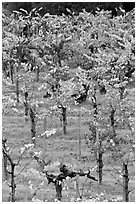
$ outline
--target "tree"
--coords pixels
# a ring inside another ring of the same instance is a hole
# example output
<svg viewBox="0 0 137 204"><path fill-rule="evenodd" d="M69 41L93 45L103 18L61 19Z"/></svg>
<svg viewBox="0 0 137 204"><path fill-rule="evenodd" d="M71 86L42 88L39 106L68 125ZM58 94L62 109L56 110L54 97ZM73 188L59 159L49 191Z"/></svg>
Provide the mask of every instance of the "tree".
<svg viewBox="0 0 137 204"><path fill-rule="evenodd" d="M10 180L11 178L10 184L7 185L11 188L10 199L11 202L15 202L16 201L16 197L15 196L17 184L18 182L15 181L15 178L18 178L19 176L26 167L32 160L25 164L25 165L17 175L15 172L16 167L19 165L19 164L22 158L24 153L29 149L34 146L31 144L26 145L21 151L21 153L19 157L17 162L15 162L11 155L11 150L7 145L7 140L5 139L2 140L3 144L2 148L3 154L3 155L6 159L8 164L6 164L6 170L9 175L10 175ZM10 169L9 167L10 164Z"/></svg>
<svg viewBox="0 0 137 204"><path fill-rule="evenodd" d="M93 176L90 174L90 171L86 172L84 172L80 169L78 172L74 171L68 167L64 164L60 164L60 171L61 173L57 174L59 175L49 174L45 169L46 163L38 157L34 155L34 157L37 161L40 166L41 166L41 170L44 174L46 177L48 181L48 184L53 183L55 185L56 193L56 197L57 201L61 201L62 195L62 184L64 179L65 181L66 177L68 177L73 178L77 176L78 175L82 177L83 176L88 176L86 177L92 180L97 181L97 179Z"/></svg>

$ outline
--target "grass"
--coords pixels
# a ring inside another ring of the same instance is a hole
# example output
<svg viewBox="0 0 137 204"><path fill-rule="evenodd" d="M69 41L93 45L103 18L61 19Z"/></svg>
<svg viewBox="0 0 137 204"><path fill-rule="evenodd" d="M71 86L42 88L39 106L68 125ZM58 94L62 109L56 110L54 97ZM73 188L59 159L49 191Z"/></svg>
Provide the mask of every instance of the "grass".
<svg viewBox="0 0 137 204"><path fill-rule="evenodd" d="M91 152L86 143L84 133L89 131L85 121L91 119L90 113L83 113L81 117L81 134L82 142L81 146L82 158L79 162L78 140L79 130L78 115L74 109L77 108L72 106L72 110L68 114L67 135L63 136L62 130L61 123L57 116L47 117L47 129L57 128L57 130L54 136L49 137L45 142L42 137L37 137L44 132L42 119L37 119L36 138L36 151L42 150L43 146L46 146L45 160L47 161L51 160L51 164L47 167L48 172L55 173L55 174L59 173L59 164L64 163L72 168L76 170L80 168L84 171L87 171L88 169L92 169L96 166L96 162L94 156ZM23 145L31 142L30 122L24 120L24 110L23 105L19 104L16 108L17 108L18 112L12 109L12 105L11 105L5 109L8 111L3 113L3 119L2 123L3 127L3 137L8 138L8 146L12 148L12 156L16 162L20 154L20 149ZM122 186L117 180L122 181L117 172L113 169L111 165L107 163L108 155L106 152L103 157L104 159L103 176L103 180L102 185L99 186L97 182L81 177L79 180L79 187L84 199L94 199L102 193L102 201L106 199L108 200L119 197L121 200L122 192ZM22 181L17 185L16 194L16 202L22 202L31 201L32 197L32 194L29 187L29 181L30 179L36 188L44 180L44 185L36 194L35 198L49 202L53 202L55 198L55 190L53 184L48 184L46 178L39 178L34 174L28 172L33 168L39 171L41 171L36 161L33 160L25 169L20 176L16 180L17 182ZM74 201L76 198L75 179L67 179L64 183L63 192L63 196L62 201L65 202ZM2 195L2 201L6 203L9 199L9 188L3 178ZM129 189L134 189L135 184L135 180L134 175L135 174L133 166L130 163L129 168L129 175L131 176L129 184ZM16 174L18 174L21 170L30 160L30 156L26 154L21 161L20 165L16 169ZM14 86L9 87L8 85L4 84L3 87L3 94L7 96L16 97L12 94L14 90ZM130 194L130 202L135 201L135 195L133 190ZM112 162L116 169L121 170L121 165L116 162ZM96 178L98 176L95 168L92 173ZM91 108L88 102L83 107L87 108ZM126 132L126 130L119 130L119 134L122 134ZM46 106L50 105L48 100ZM42 111L42 107L40 111Z"/></svg>

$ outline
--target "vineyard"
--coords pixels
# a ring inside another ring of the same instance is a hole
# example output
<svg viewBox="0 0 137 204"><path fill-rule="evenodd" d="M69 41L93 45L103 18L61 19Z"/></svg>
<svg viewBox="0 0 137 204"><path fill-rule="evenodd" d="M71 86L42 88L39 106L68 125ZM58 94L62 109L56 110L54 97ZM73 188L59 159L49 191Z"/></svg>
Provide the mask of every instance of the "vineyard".
<svg viewBox="0 0 137 204"><path fill-rule="evenodd" d="M135 119L135 9L127 12L121 9L121 14L117 16L113 16L111 11L97 9L95 13L83 11L76 15L71 10L67 9L67 15L52 15L48 13L40 15L41 8L34 8L29 12L21 8L17 11L13 11L9 17L3 9L2 18L2 139L2 202L9 202L103 202L135 202L135 129L134 125Z"/></svg>

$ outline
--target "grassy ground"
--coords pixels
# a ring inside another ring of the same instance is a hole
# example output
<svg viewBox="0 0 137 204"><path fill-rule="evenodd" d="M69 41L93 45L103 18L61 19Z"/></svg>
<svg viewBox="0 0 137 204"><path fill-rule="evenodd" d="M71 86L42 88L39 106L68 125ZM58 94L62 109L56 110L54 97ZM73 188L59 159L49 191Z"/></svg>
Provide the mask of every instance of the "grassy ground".
<svg viewBox="0 0 137 204"><path fill-rule="evenodd" d="M47 168L48 172L51 172L56 174L59 172L58 167L60 163L64 163L76 170L80 168L87 172L88 168L93 170L92 172L93 176L97 177L96 168L92 169L96 166L96 162L94 156L90 151L86 143L84 133L88 132L88 128L84 121L92 117L88 114L82 115L81 120L81 134L82 142L81 146L82 158L79 162L78 138L79 132L79 116L70 111L68 118L67 135L64 136L62 133L61 123L57 116L49 117L47 119L47 129L57 128L57 131L54 136L49 137L44 143L42 138L38 136L44 132L43 127L43 122L40 118L37 122L36 151L42 150L43 146L46 146L45 161L51 161L50 165ZM122 181L118 174L107 161L108 156L106 152L104 155L103 180L102 185L98 185L96 181L89 180L85 177L79 177L79 186L80 192L85 200L91 199L94 201L98 201L97 199L93 200L100 194L100 201L105 199L109 200L113 198L118 198L121 202L122 190L122 185L116 180ZM20 154L20 149L23 145L31 142L30 122L24 120L24 109L22 104L17 107L17 111L11 108L4 108L2 126L3 124L3 137L8 138L8 146L12 148L12 157L14 158L15 162ZM48 184L46 178L40 178L31 172L33 168L39 171L40 170L36 161L32 160L30 164L29 164L18 178L16 178L17 182L20 180L22 181L17 185L16 194L16 201L20 202L31 201L32 197L31 191L29 187L29 181L30 179L36 188L43 180L44 184L41 189L37 191L36 198L41 200L48 201L54 201L55 195L55 190L53 184ZM64 183L63 192L63 196L62 201L74 201L77 196L76 194L75 179L67 179ZM3 176L2 197L3 202L7 202L9 198L9 188L5 182ZM130 176L129 189L133 189L135 184L134 173L134 169L132 165L129 165L129 174ZM14 98L16 96L13 94L14 86L9 88L10 87L3 83L3 94ZM29 155L26 154L22 160L20 164L16 169L16 174L18 174L23 166L25 166L30 159ZM122 168L120 164L114 163L112 164L117 170L121 170ZM135 201L134 191L130 193L130 201ZM84 106L88 107L88 104Z"/></svg>

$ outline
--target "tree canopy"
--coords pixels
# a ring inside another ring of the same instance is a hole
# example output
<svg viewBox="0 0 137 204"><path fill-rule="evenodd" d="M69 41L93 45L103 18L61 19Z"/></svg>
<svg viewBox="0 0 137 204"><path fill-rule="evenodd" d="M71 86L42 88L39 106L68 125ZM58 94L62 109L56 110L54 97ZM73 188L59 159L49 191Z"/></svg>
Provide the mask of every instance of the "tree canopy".
<svg viewBox="0 0 137 204"><path fill-rule="evenodd" d="M18 10L21 8L26 9L24 10L31 11L34 7L38 8L43 7L42 11L41 9L41 14L49 13L55 15L61 15L62 13L67 14L69 14L67 10L65 9L67 8L76 14L77 14L83 10L84 8L87 12L91 12L92 10L93 14L97 8L97 7L101 9L108 10L112 11L112 14L116 16L117 15L119 14L119 6L127 12L132 10L135 6L135 2L3 2L2 5L3 5L3 9L5 9L11 12L14 10Z"/></svg>

